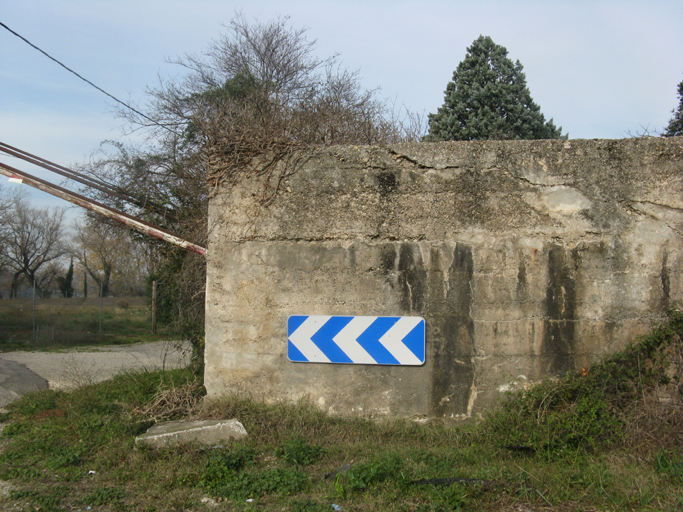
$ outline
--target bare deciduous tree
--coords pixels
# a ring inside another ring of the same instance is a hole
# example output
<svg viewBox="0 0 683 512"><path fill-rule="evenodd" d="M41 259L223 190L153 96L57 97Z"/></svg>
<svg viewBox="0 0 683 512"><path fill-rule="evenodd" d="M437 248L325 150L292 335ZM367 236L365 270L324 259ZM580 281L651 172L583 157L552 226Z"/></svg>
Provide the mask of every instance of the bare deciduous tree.
<svg viewBox="0 0 683 512"><path fill-rule="evenodd" d="M57 260L53 260L42 266L36 274L36 287L40 292L43 297L48 297L58 290L58 276L63 275L65 271L62 261Z"/></svg>
<svg viewBox="0 0 683 512"><path fill-rule="evenodd" d="M16 297L20 277L25 276L30 284L40 288L39 272L43 266L62 256L65 252L63 241L63 225L65 208L34 208L29 205L28 201L21 197L15 197L9 209L5 212L3 225L5 230L4 241L1 247L1 251L12 273L11 296Z"/></svg>
<svg viewBox="0 0 683 512"><path fill-rule="evenodd" d="M15 201L19 198L26 196L21 189L12 191L4 188L0 184L0 249L4 246L6 238L8 237L10 231L9 216L12 210ZM5 251L0 250L0 276L6 270L7 262Z"/></svg>
<svg viewBox="0 0 683 512"><path fill-rule="evenodd" d="M5 215L11 205L11 201L8 194L0 184L0 248L4 246L5 237L7 236L6 219ZM0 279L3 278L7 268L7 260L3 250L0 249ZM1 293L0 298L2 298Z"/></svg>
<svg viewBox="0 0 683 512"><path fill-rule="evenodd" d="M135 256L131 239L127 230L121 228L105 222L96 222L91 219L84 222L75 222L73 226L73 236L69 251L78 261L97 284L98 289L104 297L109 296L110 283L120 269L135 264Z"/></svg>
<svg viewBox="0 0 683 512"><path fill-rule="evenodd" d="M9 209L11 205L11 201L6 192L0 184L0 247L4 246L4 240L7 235L6 220L6 213ZM4 255L4 251L0 251L0 276L3 272L5 264Z"/></svg>

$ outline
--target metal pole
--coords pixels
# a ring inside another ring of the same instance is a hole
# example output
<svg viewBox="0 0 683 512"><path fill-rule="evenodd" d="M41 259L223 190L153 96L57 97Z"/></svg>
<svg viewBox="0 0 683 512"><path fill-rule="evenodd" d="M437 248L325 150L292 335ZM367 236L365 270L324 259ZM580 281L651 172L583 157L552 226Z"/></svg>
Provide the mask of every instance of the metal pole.
<svg viewBox="0 0 683 512"><path fill-rule="evenodd" d="M146 199L142 200L124 191L117 187L113 187L105 182L85 176L70 169L54 163L32 154L4 143L0 141L0 151L21 159L44 168L50 171L81 183L89 187L94 188L106 194L115 196L132 203L147 210L149 210L175 221L179 220L176 214L166 208L152 204Z"/></svg>
<svg viewBox="0 0 683 512"><path fill-rule="evenodd" d="M33 325L32 329L33 335L33 340L35 341L37 340L36 321L36 284L35 275L33 278Z"/></svg>
<svg viewBox="0 0 683 512"><path fill-rule="evenodd" d="M28 185L65 200L117 221L137 230L201 255L206 255L206 249L162 228L153 225L120 211L115 210L103 204L48 182L0 162L0 173L14 179L21 180Z"/></svg>
<svg viewBox="0 0 683 512"><path fill-rule="evenodd" d="M153 280L152 287L152 333L154 336L157 332L157 282Z"/></svg>
<svg viewBox="0 0 683 512"><path fill-rule="evenodd" d="M101 282L100 284L100 305L99 326L99 333L101 336L102 332L102 315L103 291L103 287Z"/></svg>

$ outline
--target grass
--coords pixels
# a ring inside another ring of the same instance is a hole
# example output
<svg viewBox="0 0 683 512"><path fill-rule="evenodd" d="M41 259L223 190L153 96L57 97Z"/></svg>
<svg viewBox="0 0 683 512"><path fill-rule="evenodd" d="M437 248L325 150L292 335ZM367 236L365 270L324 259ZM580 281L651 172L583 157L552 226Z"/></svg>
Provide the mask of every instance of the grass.
<svg viewBox="0 0 683 512"><path fill-rule="evenodd" d="M94 298L65 298L42 299L36 301L36 336L33 335L33 304L31 299L0 300L0 351L71 347L86 345L124 344L178 337L169 327L159 326L157 335L151 335L151 312L145 298L115 298L109 297L102 300L102 333L100 333L100 298Z"/></svg>
<svg viewBox="0 0 683 512"><path fill-rule="evenodd" d="M448 429L437 423L422 425L404 421L371 422L366 419L330 417L307 402L266 404L239 395L202 401L202 384L187 370L126 374L109 381L66 392L45 391L28 395L10 405L0 439L0 478L14 486L8 497L0 498L0 508L32 510L172 511L233 510L330 511L398 511L413 512L475 510L526 511L683 510L683 444L680 397L665 404L655 394L665 388L680 394L680 367L670 366L680 360L683 318L675 313L671 322L601 365L508 397L501 407L478 423ZM205 419L238 418L250 434L243 442L210 448L192 444L157 450L135 447L134 438L156 421L183 418Z"/></svg>

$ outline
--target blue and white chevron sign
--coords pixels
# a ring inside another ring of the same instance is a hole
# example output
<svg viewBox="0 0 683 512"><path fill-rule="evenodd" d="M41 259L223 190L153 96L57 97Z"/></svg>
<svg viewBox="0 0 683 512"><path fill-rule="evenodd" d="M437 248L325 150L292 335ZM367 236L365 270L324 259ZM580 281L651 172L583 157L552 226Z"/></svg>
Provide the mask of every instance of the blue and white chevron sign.
<svg viewBox="0 0 683 512"><path fill-rule="evenodd" d="M288 357L290 361L299 362L419 366L425 362L425 320L420 317L335 316L290 316L288 320Z"/></svg>

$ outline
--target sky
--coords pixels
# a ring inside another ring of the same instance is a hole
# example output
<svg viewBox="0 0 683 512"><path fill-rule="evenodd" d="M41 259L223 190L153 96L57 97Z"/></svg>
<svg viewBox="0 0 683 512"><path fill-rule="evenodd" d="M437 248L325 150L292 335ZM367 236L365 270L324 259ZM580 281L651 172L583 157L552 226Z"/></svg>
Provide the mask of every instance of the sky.
<svg viewBox="0 0 683 512"><path fill-rule="evenodd" d="M446 85L472 42L482 33L507 48L509 57L522 63L531 95L547 119L551 118L572 138L620 138L665 127L678 103L676 88L683 79L683 2L679 0L518 0L514 2L499 0L380 0L253 0L246 2L227 0L24 0L0 0L0 21L84 77L117 98L144 110L147 90L165 79L181 76L185 69L169 61L186 54L200 54L220 35L237 11L251 20L267 21L287 15L293 28L306 28L309 39L317 41L316 56L324 58L337 53L348 68L359 69L365 89L379 88L378 96L423 115L436 111L443 102ZM105 139L126 143L141 138L139 133L128 134L124 121L116 117L116 103L0 26L0 141L66 166L85 163ZM60 178L0 152L0 161L59 184ZM29 189L31 201L37 206L69 206L66 202ZM3 187L17 186L2 176L0 182Z"/></svg>

